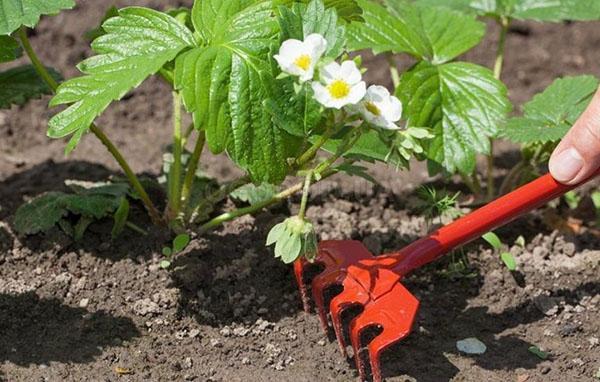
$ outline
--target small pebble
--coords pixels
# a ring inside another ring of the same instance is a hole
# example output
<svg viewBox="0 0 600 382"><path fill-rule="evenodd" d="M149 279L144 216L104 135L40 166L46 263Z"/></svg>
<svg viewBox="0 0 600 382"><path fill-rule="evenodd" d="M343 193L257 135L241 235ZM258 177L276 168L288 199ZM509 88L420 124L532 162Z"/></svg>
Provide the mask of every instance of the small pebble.
<svg viewBox="0 0 600 382"><path fill-rule="evenodd" d="M80 308L86 308L89 304L89 300L88 298L84 298L80 300L79 305Z"/></svg>
<svg viewBox="0 0 600 382"><path fill-rule="evenodd" d="M456 342L456 346L459 351L467 354L474 355L480 355L485 353L487 349L486 345L478 339L474 337L470 337L472 338L467 338Z"/></svg>

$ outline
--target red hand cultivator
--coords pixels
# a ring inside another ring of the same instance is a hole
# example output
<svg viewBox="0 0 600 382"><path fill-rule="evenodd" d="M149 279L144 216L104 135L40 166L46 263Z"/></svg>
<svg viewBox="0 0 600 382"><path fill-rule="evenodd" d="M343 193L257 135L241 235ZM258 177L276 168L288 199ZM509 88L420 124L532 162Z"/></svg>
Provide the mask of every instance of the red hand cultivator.
<svg viewBox="0 0 600 382"><path fill-rule="evenodd" d="M395 253L378 256L374 256L358 241L326 241L319 244L316 262L324 266L324 270L312 280L312 294L324 331L329 329L327 307L342 353L347 355L342 323L342 312L353 306L363 306L363 311L350 322L349 334L356 364L362 380L367 376L361 357L363 346L368 350L373 381L381 382L380 355L386 348L408 336L412 328L420 302L400 282L405 275L422 266L500 226L505 224L538 207L576 187L559 184L550 175L546 175L500 198L417 241ZM309 263L303 260L295 263L295 275L300 289L305 311L310 309L304 277L305 270ZM368 327L379 327L382 332L368 344L361 344L361 335ZM343 291L332 299L328 308L324 302L324 290L336 285L342 285Z"/></svg>

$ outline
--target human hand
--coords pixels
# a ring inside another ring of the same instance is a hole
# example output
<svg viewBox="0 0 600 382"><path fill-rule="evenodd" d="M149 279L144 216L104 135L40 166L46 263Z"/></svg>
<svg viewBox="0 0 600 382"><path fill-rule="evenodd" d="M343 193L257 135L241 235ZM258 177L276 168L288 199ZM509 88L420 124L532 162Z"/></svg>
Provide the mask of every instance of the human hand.
<svg viewBox="0 0 600 382"><path fill-rule="evenodd" d="M600 167L600 90L599 90L586 110L559 144L553 153L549 162L549 168L552 175L556 180L562 183L571 185L576 184L584 180L596 170Z"/></svg>

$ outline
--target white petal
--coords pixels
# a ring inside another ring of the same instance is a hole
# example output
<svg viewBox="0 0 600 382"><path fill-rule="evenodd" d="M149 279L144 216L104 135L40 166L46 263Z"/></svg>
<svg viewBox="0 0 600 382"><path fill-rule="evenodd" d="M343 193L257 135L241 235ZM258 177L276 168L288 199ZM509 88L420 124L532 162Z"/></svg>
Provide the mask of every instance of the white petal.
<svg viewBox="0 0 600 382"><path fill-rule="evenodd" d="M286 59L288 58L278 55L273 56L278 63L283 72L293 75L301 76L305 74L305 71L297 67L293 61L290 61Z"/></svg>
<svg viewBox="0 0 600 382"><path fill-rule="evenodd" d="M401 101L396 97L391 95L390 100L390 106L391 110L389 112L387 119L391 121L392 122L396 122L400 120L402 116L402 113L403 109Z"/></svg>
<svg viewBox="0 0 600 382"><path fill-rule="evenodd" d="M331 97L326 87L319 83L313 81L312 86L313 90L315 94L314 95L316 100L323 105L329 108L328 104L329 105L331 101Z"/></svg>
<svg viewBox="0 0 600 382"><path fill-rule="evenodd" d="M304 71L300 74L300 82L305 82L311 80L313 80L312 79L314 75L314 65L311 64L308 70ZM294 65L295 67L297 66L295 65Z"/></svg>
<svg viewBox="0 0 600 382"><path fill-rule="evenodd" d="M336 99L332 98L330 100L326 106L330 108L341 109L346 106L348 106L347 98L340 99Z"/></svg>
<svg viewBox="0 0 600 382"><path fill-rule="evenodd" d="M327 48L327 41L322 35L314 33L306 37L304 41L305 49L309 50L312 54L311 55L314 61L318 61L325 52Z"/></svg>
<svg viewBox="0 0 600 382"><path fill-rule="evenodd" d="M281 46L279 51L279 55L284 57L291 61L294 61L296 57L304 51L304 45L301 41L294 39L290 39L283 42Z"/></svg>
<svg viewBox="0 0 600 382"><path fill-rule="evenodd" d="M352 84L356 84L360 82L362 78L362 76L354 61L346 60L341 65L341 77L349 83Z"/></svg>
<svg viewBox="0 0 600 382"><path fill-rule="evenodd" d="M327 84L335 80L336 79L340 78L341 73L341 69L340 65L336 62L331 62L321 69L320 73L322 81Z"/></svg>
<svg viewBox="0 0 600 382"><path fill-rule="evenodd" d="M388 130L400 130L401 128L401 127L390 121L388 121L386 126L381 126L384 128Z"/></svg>
<svg viewBox="0 0 600 382"><path fill-rule="evenodd" d="M357 84L353 85L349 94L345 99L348 105L349 104L356 104L360 102L364 97L366 93L366 84L363 80Z"/></svg>
<svg viewBox="0 0 600 382"><path fill-rule="evenodd" d="M367 95L368 99L374 102L384 102L384 101L389 99L390 95L388 89L382 86L377 85L373 85L368 88Z"/></svg>

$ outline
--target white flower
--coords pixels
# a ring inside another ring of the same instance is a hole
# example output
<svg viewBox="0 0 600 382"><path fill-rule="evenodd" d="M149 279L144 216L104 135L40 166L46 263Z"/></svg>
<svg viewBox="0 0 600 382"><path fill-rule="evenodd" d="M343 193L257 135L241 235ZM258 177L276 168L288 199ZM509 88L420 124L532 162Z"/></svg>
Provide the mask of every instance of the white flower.
<svg viewBox="0 0 600 382"><path fill-rule="evenodd" d="M327 42L321 34L312 34L306 37L304 41L293 39L286 40L281 46L278 54L274 56L280 67L286 73L300 77L300 81L304 82L312 79L314 74L315 67L319 60L326 50L327 46Z"/></svg>
<svg viewBox="0 0 600 382"><path fill-rule="evenodd" d="M320 76L322 83L313 82L312 86L315 93L315 97L324 107L340 109L345 106L357 104L365 95L366 91L366 85L359 70L354 61L345 61L340 65L335 62L330 63L320 71Z"/></svg>
<svg viewBox="0 0 600 382"><path fill-rule="evenodd" d="M401 119L402 113L402 106L401 102L397 97L390 95L390 93L385 87L374 85L369 87L364 98L357 107L358 110L363 116L366 121L381 128L395 130L400 128L395 124Z"/></svg>

